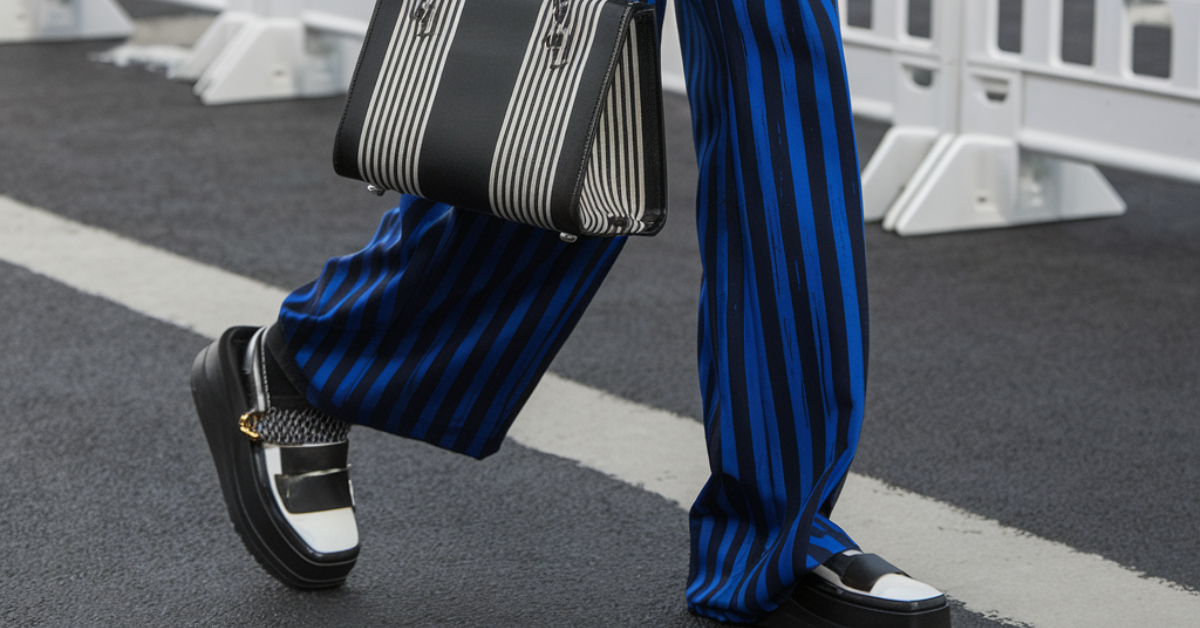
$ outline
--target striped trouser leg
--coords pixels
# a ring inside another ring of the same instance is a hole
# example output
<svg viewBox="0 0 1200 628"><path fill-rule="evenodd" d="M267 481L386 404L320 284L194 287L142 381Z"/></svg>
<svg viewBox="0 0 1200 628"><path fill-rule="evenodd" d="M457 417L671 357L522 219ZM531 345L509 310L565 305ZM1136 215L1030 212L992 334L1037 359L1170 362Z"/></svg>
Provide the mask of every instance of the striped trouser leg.
<svg viewBox="0 0 1200 628"><path fill-rule="evenodd" d="M711 477L691 510L692 560L687 596L691 610L719 619L748 622L774 609L799 577L835 553L854 546L852 539L825 517L850 464L859 437L865 391L866 304L862 215L856 154L835 0L677 0L700 172L698 222L704 269L699 338L700 370Z"/></svg>
<svg viewBox="0 0 1200 628"><path fill-rule="evenodd" d="M330 260L317 280L291 293L283 304L279 318L280 342L272 348L290 355L285 364L293 378L307 383L307 396L314 405L341 418L480 458L496 452L511 422L583 312L624 243L624 239L586 238L570 245L560 241L557 232L535 228L405 195L399 207L386 214L374 239L360 252Z"/></svg>

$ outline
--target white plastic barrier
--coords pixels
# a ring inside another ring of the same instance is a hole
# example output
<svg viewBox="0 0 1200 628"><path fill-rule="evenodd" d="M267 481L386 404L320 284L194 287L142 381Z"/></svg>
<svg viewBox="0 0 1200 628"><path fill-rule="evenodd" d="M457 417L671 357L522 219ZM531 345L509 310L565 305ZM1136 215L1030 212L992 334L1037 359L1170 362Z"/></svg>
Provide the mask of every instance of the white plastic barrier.
<svg viewBox="0 0 1200 628"><path fill-rule="evenodd" d="M171 77L196 81L195 92L208 105L256 100L320 96L344 93L347 89L376 0L164 0L172 3L220 12L217 19L195 46L190 61L172 70ZM683 72L673 15L669 11L664 31L664 85L671 90L683 92Z"/></svg>
<svg viewBox="0 0 1200 628"><path fill-rule="evenodd" d="M674 14L674 2L670 0L657 0L665 3L666 8L660 46L662 85L664 90L681 94L686 94L686 82L676 18Z"/></svg>
<svg viewBox="0 0 1200 628"><path fill-rule="evenodd" d="M1092 65L1065 63L1062 58L1063 0L1023 0L1020 52L1004 52L998 45L999 0L933 0L930 38L910 36L907 21L909 0L874 0L870 30L847 25L848 2L841 2L847 63L856 113L894 123L862 175L867 219L883 219L884 227L905 235L1120 214L1126 206L1092 163L1200 182L1200 0L1095 0ZM1132 60L1134 13L1167 17L1172 26L1169 79L1134 74Z"/></svg>
<svg viewBox="0 0 1200 628"><path fill-rule="evenodd" d="M0 43L9 43L54 40L112 38L127 37L133 33L133 24L124 10L112 0L0 0Z"/></svg>
<svg viewBox="0 0 1200 628"><path fill-rule="evenodd" d="M194 91L206 105L260 100L333 95L347 91L374 5L374 0L168 0L174 3L220 12L218 17L195 45L189 61L171 71L171 77L196 81Z"/></svg>

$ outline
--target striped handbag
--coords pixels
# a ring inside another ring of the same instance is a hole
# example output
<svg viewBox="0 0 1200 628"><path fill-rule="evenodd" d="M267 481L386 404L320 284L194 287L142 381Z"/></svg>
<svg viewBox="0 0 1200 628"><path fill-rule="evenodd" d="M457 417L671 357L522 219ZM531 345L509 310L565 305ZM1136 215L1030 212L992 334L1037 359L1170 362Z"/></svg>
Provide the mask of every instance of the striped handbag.
<svg viewBox="0 0 1200 628"><path fill-rule="evenodd" d="M372 191L395 190L559 232L566 242L581 236L652 235L661 229L666 217L665 161L657 36L653 6L626 0L379 0L363 47L335 143L334 164L337 174L369 182Z"/></svg>

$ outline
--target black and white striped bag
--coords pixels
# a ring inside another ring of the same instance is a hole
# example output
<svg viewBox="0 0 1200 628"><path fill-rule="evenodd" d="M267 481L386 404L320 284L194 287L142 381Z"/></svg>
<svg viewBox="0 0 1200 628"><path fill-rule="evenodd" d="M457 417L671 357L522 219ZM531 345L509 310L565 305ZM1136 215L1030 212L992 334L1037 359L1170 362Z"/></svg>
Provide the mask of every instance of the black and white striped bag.
<svg viewBox="0 0 1200 628"><path fill-rule="evenodd" d="M334 167L339 174L369 182L374 191L395 190L560 232L567 242L581 236L652 235L662 228L666 213L665 165L658 50L653 6L626 0L379 0L363 47L335 144Z"/></svg>

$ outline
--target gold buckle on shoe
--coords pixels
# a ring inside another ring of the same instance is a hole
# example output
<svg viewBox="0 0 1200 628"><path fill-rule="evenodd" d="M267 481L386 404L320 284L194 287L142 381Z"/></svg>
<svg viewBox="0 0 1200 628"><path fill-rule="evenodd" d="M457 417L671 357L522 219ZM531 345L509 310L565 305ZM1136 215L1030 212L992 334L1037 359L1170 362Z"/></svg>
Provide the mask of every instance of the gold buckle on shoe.
<svg viewBox="0 0 1200 628"><path fill-rule="evenodd" d="M263 413L258 411L251 411L241 415L239 422L239 430L254 440L260 440L261 437L258 431L258 426L259 420L263 417Z"/></svg>

